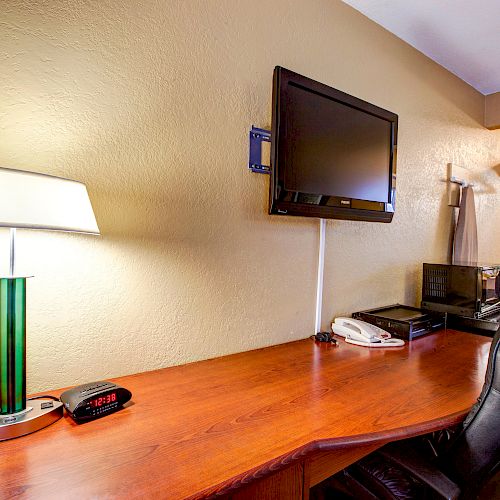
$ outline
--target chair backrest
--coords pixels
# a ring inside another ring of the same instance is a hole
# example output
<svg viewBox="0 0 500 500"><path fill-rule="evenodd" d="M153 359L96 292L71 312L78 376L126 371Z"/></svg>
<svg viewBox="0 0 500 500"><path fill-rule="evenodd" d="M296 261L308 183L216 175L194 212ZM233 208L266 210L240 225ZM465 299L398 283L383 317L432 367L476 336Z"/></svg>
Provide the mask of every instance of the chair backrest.
<svg viewBox="0 0 500 500"><path fill-rule="evenodd" d="M462 428L443 457L442 466L450 476L461 488L463 498L473 498L499 466L500 460L500 330L495 335L491 345L484 385L476 404L472 408L465 420Z"/></svg>

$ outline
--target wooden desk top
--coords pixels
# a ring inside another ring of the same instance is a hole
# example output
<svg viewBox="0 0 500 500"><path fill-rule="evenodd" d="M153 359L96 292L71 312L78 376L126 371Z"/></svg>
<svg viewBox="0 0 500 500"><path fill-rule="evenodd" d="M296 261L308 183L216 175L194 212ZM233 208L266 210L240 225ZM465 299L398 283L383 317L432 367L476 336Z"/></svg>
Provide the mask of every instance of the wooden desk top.
<svg viewBox="0 0 500 500"><path fill-rule="evenodd" d="M201 362L120 378L115 380L132 391L134 404L112 415L78 426L67 416L51 426L32 435L0 443L0 498L7 498L196 498L228 490L317 451L402 438L437 429L460 421L475 401L482 386L491 339L448 330L416 340L403 348L375 349L352 346L341 340L339 348L305 340Z"/></svg>

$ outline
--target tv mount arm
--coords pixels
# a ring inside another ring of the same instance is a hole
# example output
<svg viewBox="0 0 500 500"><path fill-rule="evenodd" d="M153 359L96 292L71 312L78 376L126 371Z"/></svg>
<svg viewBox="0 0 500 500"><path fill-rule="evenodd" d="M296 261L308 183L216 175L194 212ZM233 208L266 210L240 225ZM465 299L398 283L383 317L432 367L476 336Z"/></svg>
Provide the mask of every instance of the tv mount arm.
<svg viewBox="0 0 500 500"><path fill-rule="evenodd" d="M271 142L271 131L252 126L252 128L249 133L249 169L256 173L270 174L270 165L264 165L262 162L262 142Z"/></svg>

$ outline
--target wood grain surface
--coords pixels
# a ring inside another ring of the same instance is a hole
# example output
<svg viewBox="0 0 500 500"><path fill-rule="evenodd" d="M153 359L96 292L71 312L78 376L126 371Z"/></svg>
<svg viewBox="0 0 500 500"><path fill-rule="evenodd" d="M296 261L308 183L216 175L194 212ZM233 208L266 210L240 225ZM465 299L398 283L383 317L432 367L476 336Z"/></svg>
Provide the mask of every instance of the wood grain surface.
<svg viewBox="0 0 500 500"><path fill-rule="evenodd" d="M303 498L304 476L303 466L300 462L292 465L261 480L252 482L247 486L239 489L233 494L225 496L225 500L299 500Z"/></svg>
<svg viewBox="0 0 500 500"><path fill-rule="evenodd" d="M318 344L309 339L206 361L115 379L133 392L133 404L115 414L78 426L67 416L52 426L32 435L0 443L0 498L202 498L224 493L236 493L235 489L287 468L300 467L315 454L328 451L371 446L441 428L462 419L477 397L482 386L491 339L449 330L415 340L403 348L380 349L353 346L340 340L340 347Z"/></svg>
<svg viewBox="0 0 500 500"><path fill-rule="evenodd" d="M332 475L374 451L385 443L384 442L364 446L348 447L341 450L320 451L313 454L306 463L307 471L307 477L306 481L309 489Z"/></svg>

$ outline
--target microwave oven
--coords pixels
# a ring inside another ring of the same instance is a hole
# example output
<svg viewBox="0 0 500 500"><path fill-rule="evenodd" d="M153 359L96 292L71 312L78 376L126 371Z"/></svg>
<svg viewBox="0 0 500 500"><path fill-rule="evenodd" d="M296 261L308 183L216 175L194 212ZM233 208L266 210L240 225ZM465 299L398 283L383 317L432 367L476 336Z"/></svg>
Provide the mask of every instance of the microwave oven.
<svg viewBox="0 0 500 500"><path fill-rule="evenodd" d="M500 265L463 265L435 264L423 263L422 308L426 310L444 312L456 315L480 319L500 311Z"/></svg>

